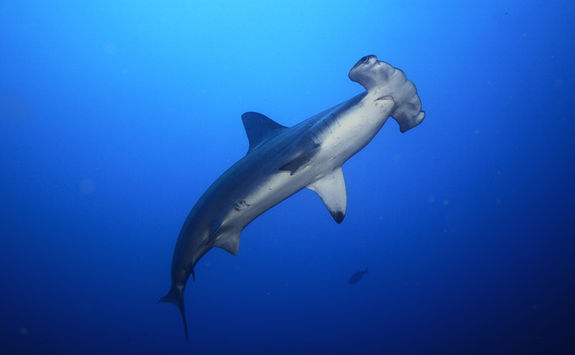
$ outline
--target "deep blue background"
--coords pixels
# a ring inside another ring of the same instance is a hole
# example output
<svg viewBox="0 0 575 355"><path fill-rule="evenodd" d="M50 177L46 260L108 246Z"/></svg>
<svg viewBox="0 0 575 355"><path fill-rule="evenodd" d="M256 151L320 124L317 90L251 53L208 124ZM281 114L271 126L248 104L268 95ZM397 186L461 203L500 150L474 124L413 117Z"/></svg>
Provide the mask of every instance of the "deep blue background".
<svg viewBox="0 0 575 355"><path fill-rule="evenodd" d="M0 352L5 354L202 353L453 353L566 352L575 348L575 157L573 105L575 101L575 4L571 1L284 1L23 1L0 1ZM248 149L239 115L246 111L259 111L289 126L362 91L361 87L347 79L347 72L361 56L372 53L404 70L418 88L427 116L423 124L403 135L391 119L372 142L344 166L348 192L348 212L344 223L336 225L319 199L311 191L303 191L263 215L244 230L237 258L219 249L211 251L196 267L197 282L190 282L185 294L191 341L185 344L180 317L174 306L154 304L168 290L170 262L177 235L188 211L210 183ZM350 274L368 266L370 272L357 285L347 285Z"/></svg>

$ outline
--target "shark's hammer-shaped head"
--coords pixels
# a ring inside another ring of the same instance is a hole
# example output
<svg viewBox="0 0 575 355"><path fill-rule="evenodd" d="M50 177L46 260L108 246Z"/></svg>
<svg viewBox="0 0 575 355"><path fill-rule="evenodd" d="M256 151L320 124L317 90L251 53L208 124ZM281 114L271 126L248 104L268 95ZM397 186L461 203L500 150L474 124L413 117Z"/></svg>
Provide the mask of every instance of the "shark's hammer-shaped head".
<svg viewBox="0 0 575 355"><path fill-rule="evenodd" d="M369 55L362 58L353 66L348 75L350 79L362 85L367 91L369 96L373 95L377 98L391 97L395 103L394 110L391 115L399 124L402 133L416 126L423 121L425 115L421 108L421 102L417 94L417 91L413 83L407 79L403 71L377 59L376 55Z"/></svg>
<svg viewBox="0 0 575 355"><path fill-rule="evenodd" d="M386 83L395 70L392 66L382 61L379 61L375 55L369 55L363 57L353 66L348 75L351 80L357 82L363 86L369 91L378 86Z"/></svg>

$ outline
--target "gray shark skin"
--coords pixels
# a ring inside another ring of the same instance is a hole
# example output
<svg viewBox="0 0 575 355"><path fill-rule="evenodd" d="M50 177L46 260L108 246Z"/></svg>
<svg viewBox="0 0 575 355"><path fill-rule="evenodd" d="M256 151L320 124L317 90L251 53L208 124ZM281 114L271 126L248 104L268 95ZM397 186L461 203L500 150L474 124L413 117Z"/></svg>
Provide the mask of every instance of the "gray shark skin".
<svg viewBox="0 0 575 355"><path fill-rule="evenodd" d="M360 59L349 72L349 78L363 86L367 91L318 114L290 128L285 127L258 113L250 112L241 115L249 141L249 152L219 177L199 199L188 215L177 239L171 267L171 289L159 302L173 303L179 308L184 324L186 339L188 334L183 301L183 291L189 276L194 277L194 266L213 247L222 248L234 255L238 254L240 233L252 221L267 210L304 188L310 189L317 193L337 223L342 223L346 212L347 198L342 166L345 162L369 143L390 116L398 122L401 132L405 132L421 123L425 116L415 86L406 77L402 71L370 55Z"/></svg>

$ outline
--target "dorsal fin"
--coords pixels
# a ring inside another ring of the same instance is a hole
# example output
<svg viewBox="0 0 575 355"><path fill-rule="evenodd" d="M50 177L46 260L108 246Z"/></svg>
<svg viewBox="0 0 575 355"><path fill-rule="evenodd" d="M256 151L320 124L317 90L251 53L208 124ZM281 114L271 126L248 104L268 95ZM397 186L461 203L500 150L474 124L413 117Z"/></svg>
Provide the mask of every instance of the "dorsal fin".
<svg viewBox="0 0 575 355"><path fill-rule="evenodd" d="M242 120L249 142L249 148L248 153L254 149L259 145L280 131L286 128L262 114L255 112L247 112L242 115Z"/></svg>

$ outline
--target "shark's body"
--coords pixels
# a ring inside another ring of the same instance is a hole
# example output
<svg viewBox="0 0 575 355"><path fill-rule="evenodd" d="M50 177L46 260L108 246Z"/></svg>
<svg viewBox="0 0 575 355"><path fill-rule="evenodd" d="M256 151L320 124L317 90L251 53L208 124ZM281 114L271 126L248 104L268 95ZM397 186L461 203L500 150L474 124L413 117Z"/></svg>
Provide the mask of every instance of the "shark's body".
<svg viewBox="0 0 575 355"><path fill-rule="evenodd" d="M199 259L214 247L222 248L235 255L238 251L240 234L247 225L261 214L295 193L306 187L316 192L320 197L337 223L341 223L345 215L347 202L345 184L341 167L343 163L369 143L390 116L397 120L402 133L419 124L424 118L419 97L413 84L407 80L402 71L380 61L374 56L368 56L361 59L350 71L349 78L366 87L366 92L310 118L291 128L284 127L258 113L247 113L242 116L250 144L248 153L217 179L202 196L190 212L180 232L174 252L171 274L172 288L160 301L173 303L178 306L186 326L182 295L189 275L194 275L194 268Z"/></svg>

